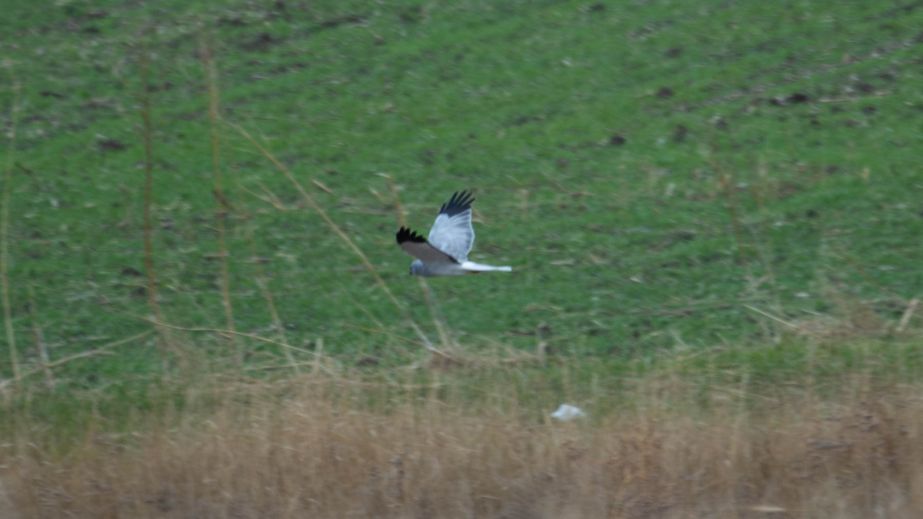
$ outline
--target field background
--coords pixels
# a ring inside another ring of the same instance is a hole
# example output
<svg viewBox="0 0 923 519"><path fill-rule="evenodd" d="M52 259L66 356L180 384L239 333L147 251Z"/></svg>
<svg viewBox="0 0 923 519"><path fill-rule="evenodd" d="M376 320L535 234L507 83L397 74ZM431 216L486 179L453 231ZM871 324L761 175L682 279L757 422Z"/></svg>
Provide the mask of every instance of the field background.
<svg viewBox="0 0 923 519"><path fill-rule="evenodd" d="M488 442L517 429L534 449L492 473L516 477L563 470L528 457L544 449L565 460L573 442L637 433L621 413L677 431L676 443L696 453L695 419L761 445L816 433L829 405L859 416L874 401L898 444L923 426L913 388L923 371L918 301L923 289L923 32L923 5L918 2L686 2L422 2L178 1L134 2L61 0L47 3L1 2L2 235L4 328L0 375L4 398L3 451L11 502L28 517L43 517L67 501L76 515L99 514L101 502L74 498L104 491L68 487L101 472L131 484L117 466L154 447L205 434L201 422L269 426L317 398L319 421L353 428L391 416L406 438L439 436L415 427L421 417L481 423ZM419 281L406 275L410 259L393 242L401 223L426 232L441 202L462 188L475 191L475 261L514 266L513 274ZM704 500L690 488L687 499L713 507L682 507L651 488L651 507L611 508L624 494L568 511L567 491L542 511L550 516L660 516L718 510L735 517L758 504L760 492L784 479L792 453L761 461L769 468L741 494L732 469L708 488L731 488ZM182 505L114 510L112 516L343 516L339 500L305 507L332 492L315 487L283 495L291 507L268 508L258 499L195 511ZM891 517L920 511L921 465L909 462L902 470L874 472L890 491L845 498L855 486L834 477L825 491L859 518L883 502L895 503ZM593 425L554 436L546 414L564 400L588 408ZM444 512L514 517L509 494ZM386 507L395 517L440 515L402 491ZM793 429L777 438L749 437L784 407ZM779 491L778 499L802 510L830 510L825 501ZM160 455L164 479L186 477L165 460L198 451L195 443ZM254 401L279 413L272 418L244 413ZM278 434L285 446L325 438ZM252 489L224 490L244 500L265 485L257 478ZM255 473L273 464L256 457L241 462ZM151 253L145 254L145 211L150 215ZM741 455L741 468L760 456L756 448ZM386 505L345 497L341 504L370 503L367 512ZM249 445L231 434L227 450ZM77 476L55 480L49 466ZM393 453L386 443L379 454L385 466ZM27 492L29 477L48 492Z"/></svg>

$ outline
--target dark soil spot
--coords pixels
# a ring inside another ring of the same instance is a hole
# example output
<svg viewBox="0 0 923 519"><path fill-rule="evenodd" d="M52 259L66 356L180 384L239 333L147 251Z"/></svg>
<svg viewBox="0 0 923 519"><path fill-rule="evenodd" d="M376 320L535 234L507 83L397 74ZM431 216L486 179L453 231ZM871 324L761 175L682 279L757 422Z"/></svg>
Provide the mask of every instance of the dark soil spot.
<svg viewBox="0 0 923 519"><path fill-rule="evenodd" d="M674 92L671 88L667 87L662 87L654 94L659 98L670 98L674 96Z"/></svg>
<svg viewBox="0 0 923 519"><path fill-rule="evenodd" d="M549 338L554 334L553 329L549 324L543 322L538 325L536 330L539 337L542 338Z"/></svg>
<svg viewBox="0 0 923 519"><path fill-rule="evenodd" d="M411 24L415 24L421 22L424 16L423 6L416 6L401 10L399 14L399 18L402 23Z"/></svg>
<svg viewBox="0 0 923 519"><path fill-rule="evenodd" d="M769 105L780 107L795 104L803 104L811 101L811 97L807 94L799 92L795 92L787 96L776 96L768 100Z"/></svg>
<svg viewBox="0 0 923 519"><path fill-rule="evenodd" d="M117 139L105 138L97 141L97 145L100 150L105 152L114 151L120 151L125 149L126 145Z"/></svg>
<svg viewBox="0 0 923 519"><path fill-rule="evenodd" d="M680 124L675 126L673 133L673 142L680 143L685 141L688 135L689 131L685 125Z"/></svg>
<svg viewBox="0 0 923 519"><path fill-rule="evenodd" d="M613 146L621 146L627 143L627 139L620 134L613 134L609 139L609 144Z"/></svg>
<svg viewBox="0 0 923 519"><path fill-rule="evenodd" d="M420 161L425 165L430 166L434 164L436 159L436 154L435 150L431 149L424 149L420 154Z"/></svg>
<svg viewBox="0 0 923 519"><path fill-rule="evenodd" d="M322 29L332 29L343 25L364 23L366 20L365 16L357 14L348 14L345 15L325 20L319 23L319 27Z"/></svg>
<svg viewBox="0 0 923 519"><path fill-rule="evenodd" d="M120 274L124 276L136 277L140 277L144 274L138 270L132 267L125 267L121 269Z"/></svg>
<svg viewBox="0 0 923 519"><path fill-rule="evenodd" d="M855 85L856 90L864 94L872 94L875 90L875 86L870 83L861 81Z"/></svg>
<svg viewBox="0 0 923 519"><path fill-rule="evenodd" d="M173 89L174 85L171 81L164 81L160 83L151 83L147 85L146 90L150 93L154 93L164 91L168 91Z"/></svg>
<svg viewBox="0 0 923 519"><path fill-rule="evenodd" d="M268 32L261 32L253 39L242 44L241 47L246 50L253 51L264 51L276 44L280 43L280 40L274 37Z"/></svg>
<svg viewBox="0 0 923 519"><path fill-rule="evenodd" d="M682 55L684 49L680 47L673 47L668 49L664 52L664 56L668 58L676 58Z"/></svg>
<svg viewBox="0 0 923 519"><path fill-rule="evenodd" d="M697 234L693 231L687 230L679 230L668 234L663 240L658 243L654 244L652 248L655 250L662 250L670 247L678 243L682 243L695 240Z"/></svg>
<svg viewBox="0 0 923 519"><path fill-rule="evenodd" d="M512 124L515 126L521 126L527 124L531 122L536 122L541 120L541 117L536 116L532 115L521 115L513 119Z"/></svg>
<svg viewBox="0 0 923 519"><path fill-rule="evenodd" d="M885 81L892 82L896 80L897 78L896 74L890 71L886 71L878 74L879 78Z"/></svg>
<svg viewBox="0 0 923 519"><path fill-rule="evenodd" d="M380 363L380 359L370 356L363 356L356 361L355 364L358 367L369 367L378 366Z"/></svg>
<svg viewBox="0 0 923 519"><path fill-rule="evenodd" d="M781 199L786 199L802 191L802 187L797 184L792 182L782 182L778 187L777 192L777 196Z"/></svg>
<svg viewBox="0 0 923 519"><path fill-rule="evenodd" d="M221 26L238 27L242 27L246 25L246 24L241 16L236 14L221 17L216 21L217 25Z"/></svg>

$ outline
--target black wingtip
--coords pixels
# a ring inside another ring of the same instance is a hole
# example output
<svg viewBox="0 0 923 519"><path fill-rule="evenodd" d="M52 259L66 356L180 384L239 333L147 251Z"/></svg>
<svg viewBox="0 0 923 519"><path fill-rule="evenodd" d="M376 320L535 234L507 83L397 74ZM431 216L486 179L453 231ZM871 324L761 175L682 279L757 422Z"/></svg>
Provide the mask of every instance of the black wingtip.
<svg viewBox="0 0 923 519"><path fill-rule="evenodd" d="M475 200L470 192L466 190L454 193L453 194L447 203L443 204L440 209L440 214L446 214L450 217L470 209L471 205Z"/></svg>
<svg viewBox="0 0 923 519"><path fill-rule="evenodd" d="M396 233L396 240L399 245L403 243L408 241L420 243L425 243L426 239L421 235L415 232L408 228L402 226Z"/></svg>

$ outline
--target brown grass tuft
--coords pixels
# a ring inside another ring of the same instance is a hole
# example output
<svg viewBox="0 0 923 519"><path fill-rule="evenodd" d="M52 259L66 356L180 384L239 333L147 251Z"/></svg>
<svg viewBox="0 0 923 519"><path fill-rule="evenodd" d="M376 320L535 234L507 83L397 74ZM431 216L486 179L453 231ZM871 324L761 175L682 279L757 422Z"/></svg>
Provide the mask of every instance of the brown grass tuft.
<svg viewBox="0 0 923 519"><path fill-rule="evenodd" d="M646 391L612 398L638 398L637 410L578 423L551 423L542 413L521 409L501 413L499 408L418 396L409 389L389 410L371 409L356 397L379 389L351 381L306 376L300 380L298 395L280 401L278 388L223 391L227 403L202 416L180 416L123 437L91 432L66 459L55 459L24 437L5 462L4 487L21 517L243 518L362 517L644 518L727 517L768 517L907 518L923 516L923 401L917 388L870 389L867 379L844 383L843 399L827 402L793 393L768 400L756 410L735 399L715 398L709 408L668 404L687 400L687 395L659 395L657 401L644 402Z"/></svg>

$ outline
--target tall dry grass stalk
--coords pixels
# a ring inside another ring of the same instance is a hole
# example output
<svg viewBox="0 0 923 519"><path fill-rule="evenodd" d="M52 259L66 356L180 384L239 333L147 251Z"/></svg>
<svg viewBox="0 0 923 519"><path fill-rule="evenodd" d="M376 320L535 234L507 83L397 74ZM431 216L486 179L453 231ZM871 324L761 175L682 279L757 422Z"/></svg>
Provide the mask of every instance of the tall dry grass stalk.
<svg viewBox="0 0 923 519"><path fill-rule="evenodd" d="M3 317L11 371L14 380L19 380L21 374L13 324L10 293L9 268L9 236L10 204L12 188L12 178L15 159L18 115L21 90L21 85L14 72L14 67L11 61L7 60L4 64L9 72L9 77L12 93L9 119L8 148L3 174L2 209L0 213L0 291L2 295Z"/></svg>
<svg viewBox="0 0 923 519"><path fill-rule="evenodd" d="M227 123L250 143L283 174L298 192L307 205L319 215L324 222L360 260L367 271L392 303L403 315L406 321L425 344L428 350L438 352L411 315L406 305L397 298L366 255L305 189L288 167L280 161L266 148L261 144L245 129L241 126L233 123Z"/></svg>
<svg viewBox="0 0 923 519"><path fill-rule="evenodd" d="M918 388L876 387L867 380L845 380L841 398L827 402L790 391L753 408L725 393L715 392L708 407L689 405L693 398L666 384L618 396L638 399L635 410L578 423L554 423L525 408L480 406L420 396L419 390L390 390L388 410L359 405L357 396L378 390L354 381L311 376L297 381L297 395L281 401L279 388L220 390L224 405L200 417L178 416L122 437L91 432L72 454L60 460L42 452L33 438L21 438L4 461L4 485L21 517L296 518L311 517L656 518L923 518L923 401Z"/></svg>
<svg viewBox="0 0 923 519"><path fill-rule="evenodd" d="M266 274L258 257L257 250L251 227L247 231L247 239L250 250L253 267L256 272L254 280L267 306L275 333L279 342L287 344L288 342L285 332L285 328L278 311L273 294L269 288ZM285 347L282 350L287 362L295 373L299 373L300 369L291 348Z"/></svg>
<svg viewBox="0 0 923 519"><path fill-rule="evenodd" d="M153 218L152 214L153 196L153 134L151 96L149 90L150 63L147 48L142 44L139 50L141 87L139 94L140 108L139 112L142 122L141 128L144 154L143 219L143 258L146 277L146 292L148 306L155 319L155 326L158 332L162 364L166 368L172 353L175 357L179 352L173 340L170 329L160 324L166 322L158 300L158 285L153 252Z"/></svg>
<svg viewBox="0 0 923 519"><path fill-rule="evenodd" d="M44 333L39 320L34 288L30 283L28 288L29 296L29 311L36 353L36 357L45 379L45 384L48 389L54 389L55 385L55 381L53 373L49 367L50 359L45 342Z"/></svg>
<svg viewBox="0 0 923 519"><path fill-rule="evenodd" d="M424 296L424 299L443 348L443 352L454 346L446 324L441 312L428 284L423 277L417 277L418 284ZM406 226L406 215L403 204L401 203L399 191L393 177L387 174L379 174L387 181L391 197L393 201L398 222L401 227Z"/></svg>
<svg viewBox="0 0 923 519"><path fill-rule="evenodd" d="M740 214L739 204L735 193L736 183L732 175L726 172L721 172L719 178L719 182L720 194L725 198L725 207L728 213L733 235L737 246L737 260L738 264L744 264L748 260L749 256L743 229L743 225Z"/></svg>
<svg viewBox="0 0 923 519"><path fill-rule="evenodd" d="M17 384L23 380L39 373L44 373L50 377L54 369L78 360L91 357L104 356L113 354L113 350L121 346L127 345L148 337L154 332L151 329L138 334L111 342L97 348L86 350L51 361L42 361L39 367L23 371L19 378L15 378L8 380L0 381L0 390L9 385Z"/></svg>
<svg viewBox="0 0 923 519"><path fill-rule="evenodd" d="M223 177L220 156L219 113L219 103L220 97L218 87L217 70L211 47L203 38L200 44L200 55L203 65L206 78L208 98L208 112L210 128L210 142L213 172L213 193L216 203L216 210L215 221L218 236L222 303L227 328L233 332L235 329L233 307L230 291L229 258L230 256L226 241L227 216L233 209L223 189ZM234 335L230 335L229 340L235 349L238 365L242 367L243 363L243 351L239 340Z"/></svg>
<svg viewBox="0 0 923 519"><path fill-rule="evenodd" d="M709 152L705 157L714 172L718 175L717 184L717 195L724 199L724 205L730 221L732 233L735 239L737 263L743 265L750 259L749 248L745 235L744 224L742 220L740 204L737 195L737 181L733 172L729 171L715 158L719 154L715 153L717 146L713 143Z"/></svg>

